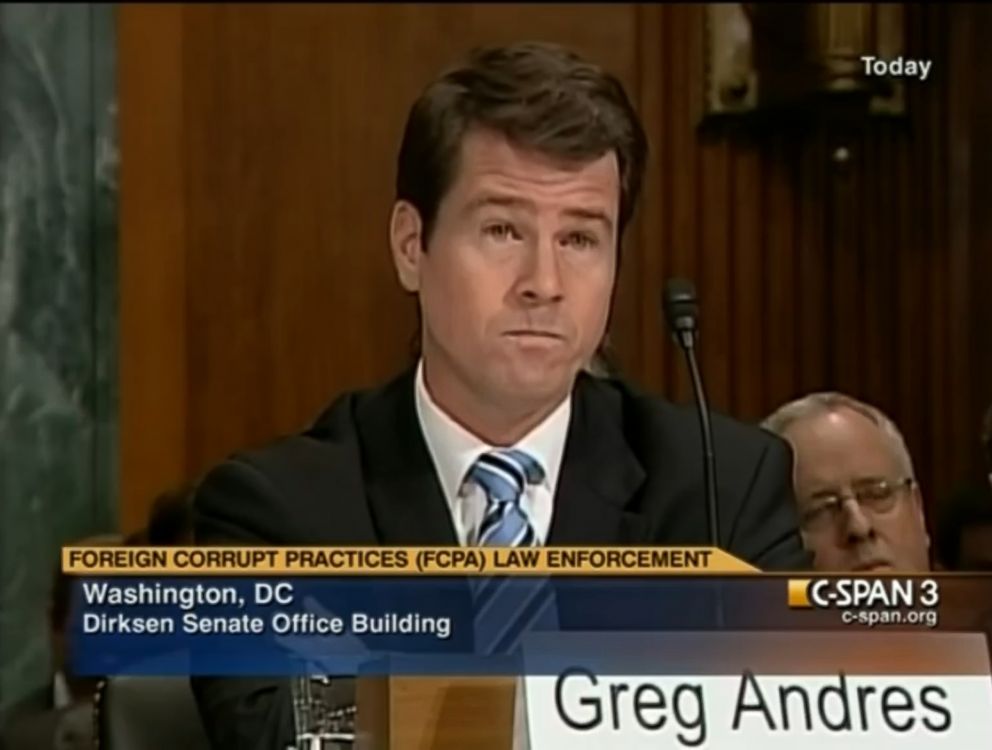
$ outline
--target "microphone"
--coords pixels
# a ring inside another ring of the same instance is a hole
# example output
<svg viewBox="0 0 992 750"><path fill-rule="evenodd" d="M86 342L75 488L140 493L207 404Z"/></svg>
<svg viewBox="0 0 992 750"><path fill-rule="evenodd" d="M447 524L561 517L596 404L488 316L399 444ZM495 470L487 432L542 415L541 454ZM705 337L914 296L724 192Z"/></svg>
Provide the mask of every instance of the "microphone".
<svg viewBox="0 0 992 750"><path fill-rule="evenodd" d="M665 283L663 294L663 307L665 318L674 338L684 352L692 382L700 425L704 465L704 483L709 537L712 547L720 548L720 540L716 480L715 459L709 410L695 351L695 346L698 329L698 303L694 285L686 279L672 279Z"/></svg>

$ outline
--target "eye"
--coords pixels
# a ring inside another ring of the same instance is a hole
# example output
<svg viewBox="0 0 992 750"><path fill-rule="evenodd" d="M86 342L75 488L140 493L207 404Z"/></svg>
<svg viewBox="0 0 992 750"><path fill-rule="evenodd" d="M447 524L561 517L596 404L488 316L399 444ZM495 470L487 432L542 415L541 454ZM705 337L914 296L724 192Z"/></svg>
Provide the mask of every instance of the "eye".
<svg viewBox="0 0 992 750"><path fill-rule="evenodd" d="M874 502L883 501L889 498L894 492L894 487L887 481L882 480L878 481L865 483L857 488L857 494L859 498L865 501Z"/></svg>
<svg viewBox="0 0 992 750"><path fill-rule="evenodd" d="M825 501L809 507L803 515L806 518L811 520L819 518L830 514L836 503L832 501Z"/></svg>
<svg viewBox="0 0 992 750"><path fill-rule="evenodd" d="M487 237L500 242L519 239L520 235L512 224L505 222L494 222L483 227L483 232Z"/></svg>
<svg viewBox="0 0 992 750"><path fill-rule="evenodd" d="M564 239L564 244L570 247L578 249L593 249L598 246L599 242L597 237L589 232L575 231L567 234Z"/></svg>
<svg viewBox="0 0 992 750"><path fill-rule="evenodd" d="M830 521L842 502L840 498L834 495L825 494L814 496L811 500L805 512L801 513L801 521L803 525L814 526L822 525Z"/></svg>

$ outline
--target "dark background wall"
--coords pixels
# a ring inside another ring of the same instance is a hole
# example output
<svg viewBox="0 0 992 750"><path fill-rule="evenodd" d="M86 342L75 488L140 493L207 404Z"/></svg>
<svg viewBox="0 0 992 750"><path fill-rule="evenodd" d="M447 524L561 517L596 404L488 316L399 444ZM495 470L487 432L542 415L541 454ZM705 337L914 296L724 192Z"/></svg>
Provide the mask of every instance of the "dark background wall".
<svg viewBox="0 0 992 750"><path fill-rule="evenodd" d="M936 5L907 7L908 54L935 60L928 81L908 84L909 117L843 131L820 124L799 127L774 120L753 132L700 131L696 114L703 79L699 5L280 6L120 6L119 13L122 172L121 241L121 514L126 530L139 525L154 493L203 470L233 450L301 427L338 391L384 379L407 362L414 308L394 281L385 241L396 150L408 105L435 72L476 44L537 37L569 44L620 75L641 110L653 147L643 204L627 239L611 340L625 372L651 389L679 400L689 396L680 362L660 327L659 296L664 279L677 273L694 277L703 298L703 364L714 407L756 421L783 401L813 389L839 389L875 402L903 427L931 505L976 469L979 413L992 394L990 162L990 62L982 54L992 14L981 6ZM842 146L850 156L843 164L834 157Z"/></svg>

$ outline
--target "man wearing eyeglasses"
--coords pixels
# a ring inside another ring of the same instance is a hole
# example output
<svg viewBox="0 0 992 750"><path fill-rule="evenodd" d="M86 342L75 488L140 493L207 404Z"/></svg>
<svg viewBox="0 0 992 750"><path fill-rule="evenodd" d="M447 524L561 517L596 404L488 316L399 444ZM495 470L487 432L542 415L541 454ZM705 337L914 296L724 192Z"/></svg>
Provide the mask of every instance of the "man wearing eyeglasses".
<svg viewBox="0 0 992 750"><path fill-rule="evenodd" d="M814 568L827 572L928 571L930 540L926 527L921 492L916 482L911 458L901 435L894 423L876 408L839 393L816 393L784 405L765 421L764 427L786 439L795 451L794 483L804 543L814 556Z"/></svg>

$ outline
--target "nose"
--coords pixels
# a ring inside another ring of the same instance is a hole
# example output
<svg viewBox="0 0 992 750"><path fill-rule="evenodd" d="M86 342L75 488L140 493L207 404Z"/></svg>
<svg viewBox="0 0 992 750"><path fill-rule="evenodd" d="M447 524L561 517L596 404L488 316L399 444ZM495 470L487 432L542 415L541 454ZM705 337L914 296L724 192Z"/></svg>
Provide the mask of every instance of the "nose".
<svg viewBox="0 0 992 750"><path fill-rule="evenodd" d="M558 255L553 242L549 239L534 243L523 266L517 286L518 295L529 305L538 305L559 302L563 297L563 287Z"/></svg>
<svg viewBox="0 0 992 750"><path fill-rule="evenodd" d="M871 520L855 499L849 498L844 501L842 513L842 532L845 540L849 545L874 537L874 530Z"/></svg>

